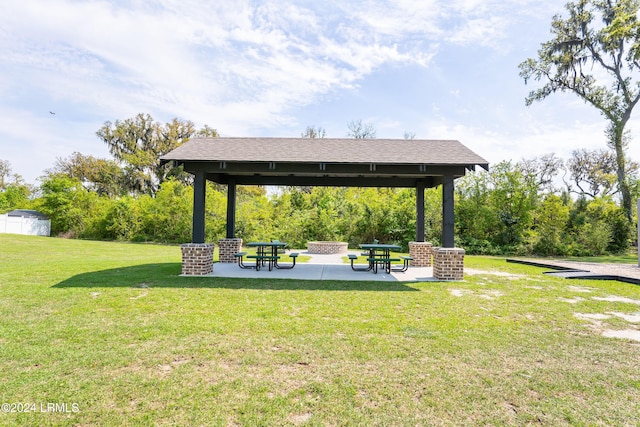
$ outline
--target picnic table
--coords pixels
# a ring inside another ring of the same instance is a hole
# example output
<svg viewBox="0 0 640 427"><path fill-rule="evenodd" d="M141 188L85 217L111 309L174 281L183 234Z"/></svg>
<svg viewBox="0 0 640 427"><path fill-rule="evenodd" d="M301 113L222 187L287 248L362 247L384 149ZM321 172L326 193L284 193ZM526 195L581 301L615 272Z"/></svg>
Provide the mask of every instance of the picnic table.
<svg viewBox="0 0 640 427"><path fill-rule="evenodd" d="M368 251L367 259L369 266L366 271L372 271L377 274L378 267L380 264L389 275L391 272L391 263L394 261L400 261L400 258L391 257L391 250L398 251L402 249L399 245L390 244L372 243L370 244L359 244L360 248Z"/></svg>
<svg viewBox="0 0 640 427"><path fill-rule="evenodd" d="M279 250L286 247L288 243L277 241L262 241L258 242L249 242L244 246L251 247L256 247L256 255L249 255L245 252L240 252L233 255L238 259L238 265L242 268L255 268L257 271L266 265L267 265L270 272L274 267L280 269L292 269L295 265L296 259L298 255L297 253L290 253L289 256L293 261L291 265L286 266L278 264L278 260L280 259ZM244 257L248 259L255 259L255 265L246 265L242 262Z"/></svg>

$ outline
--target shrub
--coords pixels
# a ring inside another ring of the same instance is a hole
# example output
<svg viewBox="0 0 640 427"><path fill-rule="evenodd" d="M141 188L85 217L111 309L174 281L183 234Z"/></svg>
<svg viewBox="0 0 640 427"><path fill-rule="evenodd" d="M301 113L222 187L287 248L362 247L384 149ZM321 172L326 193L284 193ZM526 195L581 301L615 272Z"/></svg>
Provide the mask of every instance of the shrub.
<svg viewBox="0 0 640 427"><path fill-rule="evenodd" d="M584 249L586 255L604 255L608 246L612 239L612 227L608 224L601 221L591 223L587 223L581 228L577 239Z"/></svg>
<svg viewBox="0 0 640 427"><path fill-rule="evenodd" d="M103 223L102 229L105 237L114 240L131 240L129 241L139 240L140 226L140 216L137 208L135 199L129 197L125 197L116 201L107 211Z"/></svg>
<svg viewBox="0 0 640 427"><path fill-rule="evenodd" d="M545 256L554 255L561 255L566 253L565 235L565 231L569 217L569 208L563 202L561 198L555 195L548 195L542 203L537 213L537 237L533 249L536 254Z"/></svg>

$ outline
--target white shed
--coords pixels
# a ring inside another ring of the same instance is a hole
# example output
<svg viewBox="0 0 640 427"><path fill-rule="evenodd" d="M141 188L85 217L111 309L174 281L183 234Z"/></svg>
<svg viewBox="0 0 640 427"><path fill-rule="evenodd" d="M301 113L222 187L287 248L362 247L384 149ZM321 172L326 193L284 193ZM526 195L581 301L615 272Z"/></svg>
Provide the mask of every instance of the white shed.
<svg viewBox="0 0 640 427"><path fill-rule="evenodd" d="M31 235L50 236L51 222L49 218L43 213L33 210L25 210L19 209L0 215L0 233Z"/></svg>

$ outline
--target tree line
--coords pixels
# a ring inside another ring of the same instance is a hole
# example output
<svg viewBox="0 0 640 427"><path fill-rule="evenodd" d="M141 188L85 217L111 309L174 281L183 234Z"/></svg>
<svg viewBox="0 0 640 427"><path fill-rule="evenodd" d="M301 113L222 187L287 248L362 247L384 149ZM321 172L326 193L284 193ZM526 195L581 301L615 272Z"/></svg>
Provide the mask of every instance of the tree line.
<svg viewBox="0 0 640 427"><path fill-rule="evenodd" d="M196 135L216 136L217 132L209 126L197 131L192 123L175 120L165 124L157 123L146 114L106 124L96 133L111 149L114 159L99 159L77 153L58 159L42 178L37 189L26 184L12 172L8 162L0 160L0 213L17 208L37 209L52 218L52 234L67 237L145 242L183 243L191 240L193 191L189 175L171 166L159 166L158 157ZM579 149L566 161L552 154L517 162L505 161L492 166L490 170L473 172L457 180L455 188L456 244L472 254L594 255L627 251L631 242L633 228L620 205L614 154L607 150ZM268 190L264 187L239 186L237 196L236 234L246 241L276 238L290 243L292 247L305 248L307 240L345 240L352 246L375 239L407 247L409 241L415 240L416 214L415 189L366 188L286 187ZM206 206L206 240L214 242L225 236L226 204L226 187L208 182ZM425 240L440 245L442 214L442 196L440 187L425 191ZM638 166L629 161L627 181L634 198L640 193L637 175ZM369 138L376 134L369 125L351 121L349 127L354 138L357 131ZM308 127L301 136L322 138L326 134L322 128Z"/></svg>

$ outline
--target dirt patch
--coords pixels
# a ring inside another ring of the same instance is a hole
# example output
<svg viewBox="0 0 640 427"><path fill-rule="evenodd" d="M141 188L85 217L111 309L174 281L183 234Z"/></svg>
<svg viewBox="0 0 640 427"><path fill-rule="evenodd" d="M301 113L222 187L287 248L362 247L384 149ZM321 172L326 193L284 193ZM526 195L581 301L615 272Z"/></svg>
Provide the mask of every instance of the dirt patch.
<svg viewBox="0 0 640 427"><path fill-rule="evenodd" d="M640 342L640 330L634 329L615 330L607 329L603 323L604 320L610 319L614 316L625 320L631 323L640 323L640 314L629 314L617 312L607 312L606 314L592 313L574 313L574 316L580 319L588 321L588 327L602 334L602 336L609 338L615 338L631 340Z"/></svg>
<svg viewBox="0 0 640 427"><path fill-rule="evenodd" d="M629 314L616 312L610 312L606 313L623 319L630 323L640 323L640 313Z"/></svg>
<svg viewBox="0 0 640 427"><path fill-rule="evenodd" d="M607 297L592 297L592 299L600 301L613 302L619 302L640 305L640 300L637 300L629 298L617 296L609 296Z"/></svg>
<svg viewBox="0 0 640 427"><path fill-rule="evenodd" d="M465 268L464 273L470 275L492 275L504 277L515 278L521 278L528 277L525 275L517 274L499 271L493 270L489 271L485 270L481 270L471 269Z"/></svg>
<svg viewBox="0 0 640 427"><path fill-rule="evenodd" d="M157 371L162 375L167 375L171 373L175 368L183 364L190 362L190 359L186 358L178 358L166 364L161 364L157 365Z"/></svg>
<svg viewBox="0 0 640 427"><path fill-rule="evenodd" d="M574 313L574 316L580 319L588 322L587 326L597 332L601 334L605 326L603 321L611 318L611 316L603 314L596 314L588 313L590 314L582 313Z"/></svg>
<svg viewBox="0 0 640 427"><path fill-rule="evenodd" d="M299 414L291 415L290 414L288 418L291 423L295 425L299 425L307 423L311 418L313 416L309 413L305 413L303 414Z"/></svg>
<svg viewBox="0 0 640 427"><path fill-rule="evenodd" d="M593 292L593 288L584 287L580 286L569 286L568 289L569 291L579 293L589 293Z"/></svg>
<svg viewBox="0 0 640 427"><path fill-rule="evenodd" d="M504 295L504 293L500 291L496 290L489 289L480 294L479 297L482 298L489 300L493 300L499 297L505 296Z"/></svg>
<svg viewBox="0 0 640 427"><path fill-rule="evenodd" d="M453 296L460 297L464 296L465 292L464 290L458 289L449 289L451 295Z"/></svg>
<svg viewBox="0 0 640 427"><path fill-rule="evenodd" d="M456 289L449 289L450 295L457 297L462 297L466 295L473 295L485 299L489 300L493 300L499 297L504 296L504 293L498 290L489 289L481 291L482 292L478 293L468 290Z"/></svg>
<svg viewBox="0 0 640 427"><path fill-rule="evenodd" d="M569 303L570 304L576 304L585 300L585 299L580 297L568 298L561 298L563 297L557 299L561 300L560 301Z"/></svg>
<svg viewBox="0 0 640 427"><path fill-rule="evenodd" d="M640 342L640 330L626 329L628 330L605 330L602 332L603 336L611 338L618 338L631 340Z"/></svg>
<svg viewBox="0 0 640 427"><path fill-rule="evenodd" d="M602 314L590 314L578 313L574 313L574 316L581 319L588 320L601 320L610 319L611 317L610 315Z"/></svg>

